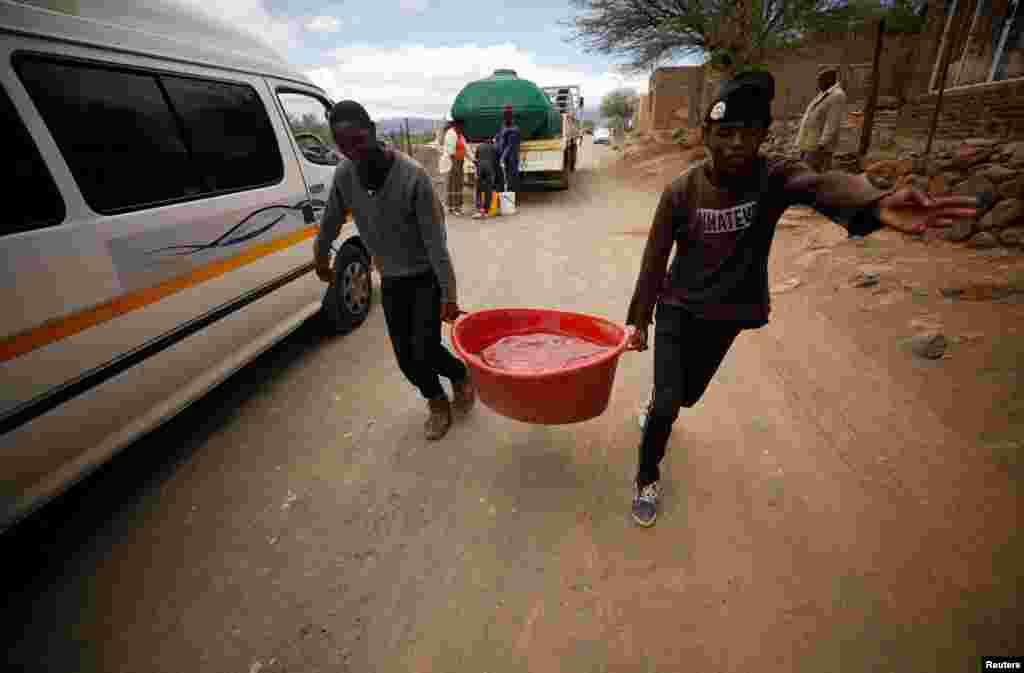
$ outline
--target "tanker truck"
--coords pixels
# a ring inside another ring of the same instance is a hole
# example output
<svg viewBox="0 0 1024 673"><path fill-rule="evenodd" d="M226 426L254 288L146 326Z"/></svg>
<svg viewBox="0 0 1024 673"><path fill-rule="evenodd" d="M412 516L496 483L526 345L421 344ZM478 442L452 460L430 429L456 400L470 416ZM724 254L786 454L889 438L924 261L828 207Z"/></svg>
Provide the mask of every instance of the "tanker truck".
<svg viewBox="0 0 1024 673"><path fill-rule="evenodd" d="M569 187L571 173L575 170L582 139L582 130L579 117L584 102L578 85L540 87L528 80L519 78L514 70L497 69L491 77L471 82L462 89L452 105L451 116L465 120L465 137L472 151L479 143L493 139L503 125L505 105L513 108L513 120L521 132L520 159L520 177L522 182L552 184L564 190ZM465 167L467 174L473 174L472 163L467 161Z"/></svg>

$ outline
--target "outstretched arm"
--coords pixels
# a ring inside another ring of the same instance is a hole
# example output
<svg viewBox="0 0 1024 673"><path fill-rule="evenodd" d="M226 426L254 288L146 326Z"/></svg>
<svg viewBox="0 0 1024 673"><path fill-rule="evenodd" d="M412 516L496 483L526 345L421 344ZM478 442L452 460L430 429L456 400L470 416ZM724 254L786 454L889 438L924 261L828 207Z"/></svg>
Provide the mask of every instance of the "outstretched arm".
<svg viewBox="0 0 1024 673"><path fill-rule="evenodd" d="M674 226L680 213L674 192L670 186L664 190L655 213L643 255L641 267L627 315L627 324L645 330L651 321L652 315L663 285L668 261L674 241Z"/></svg>
<svg viewBox="0 0 1024 673"><path fill-rule="evenodd" d="M930 226L950 226L955 220L976 216L977 198L956 196L932 198L913 188L886 191L875 188L864 175L849 174L837 171L817 173L795 163L785 174L784 189L790 198L790 202L835 210L860 211L853 220L875 219L879 226L866 226L865 232L886 226L910 233L921 233Z"/></svg>

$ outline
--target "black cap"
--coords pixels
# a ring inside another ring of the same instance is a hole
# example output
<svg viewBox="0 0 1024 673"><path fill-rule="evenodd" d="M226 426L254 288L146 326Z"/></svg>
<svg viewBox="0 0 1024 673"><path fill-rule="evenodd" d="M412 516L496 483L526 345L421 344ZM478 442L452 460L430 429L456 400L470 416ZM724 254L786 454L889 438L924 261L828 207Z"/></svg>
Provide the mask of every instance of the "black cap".
<svg viewBox="0 0 1024 673"><path fill-rule="evenodd" d="M332 127L337 124L342 123L350 123L365 128L371 128L373 123L365 108L359 103L353 100L344 100L335 104L329 115L329 121Z"/></svg>
<svg viewBox="0 0 1024 673"><path fill-rule="evenodd" d="M722 83L716 96L707 110L704 121L726 124L762 122L767 126L771 121L771 102L774 97L775 89L773 76L766 72L748 72Z"/></svg>

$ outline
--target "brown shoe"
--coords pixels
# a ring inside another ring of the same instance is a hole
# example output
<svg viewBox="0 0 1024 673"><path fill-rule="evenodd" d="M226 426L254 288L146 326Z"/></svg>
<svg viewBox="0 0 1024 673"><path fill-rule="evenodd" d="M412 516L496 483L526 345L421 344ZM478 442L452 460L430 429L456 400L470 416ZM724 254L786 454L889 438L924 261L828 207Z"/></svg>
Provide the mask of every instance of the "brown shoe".
<svg viewBox="0 0 1024 673"><path fill-rule="evenodd" d="M451 415L451 406L448 398L439 398L438 400L428 400L429 416L425 424L425 437L429 440L438 440L444 436L448 430L452 422Z"/></svg>
<svg viewBox="0 0 1024 673"><path fill-rule="evenodd" d="M475 387L468 372L466 377L462 382L452 382L453 394L452 407L457 413L464 414L468 412L474 405L476 397Z"/></svg>

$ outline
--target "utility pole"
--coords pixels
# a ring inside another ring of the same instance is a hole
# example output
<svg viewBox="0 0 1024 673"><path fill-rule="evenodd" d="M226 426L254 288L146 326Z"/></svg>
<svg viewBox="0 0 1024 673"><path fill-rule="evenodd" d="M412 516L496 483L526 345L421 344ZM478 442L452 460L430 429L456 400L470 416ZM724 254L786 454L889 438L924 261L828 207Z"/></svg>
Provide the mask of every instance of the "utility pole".
<svg viewBox="0 0 1024 673"><path fill-rule="evenodd" d="M868 93L858 154L858 162L862 162L870 146L876 109L880 75L880 62L885 26L885 19L881 17L878 21L873 61L871 87Z"/></svg>
<svg viewBox="0 0 1024 673"><path fill-rule="evenodd" d="M928 137L923 159L926 168L930 163L931 157L931 152L933 141L939 119L949 64L954 47L959 43L964 31L969 23L965 21L956 35L956 39L951 40L947 43L945 52L943 53L940 64L939 80L937 97L930 125Z"/></svg>

